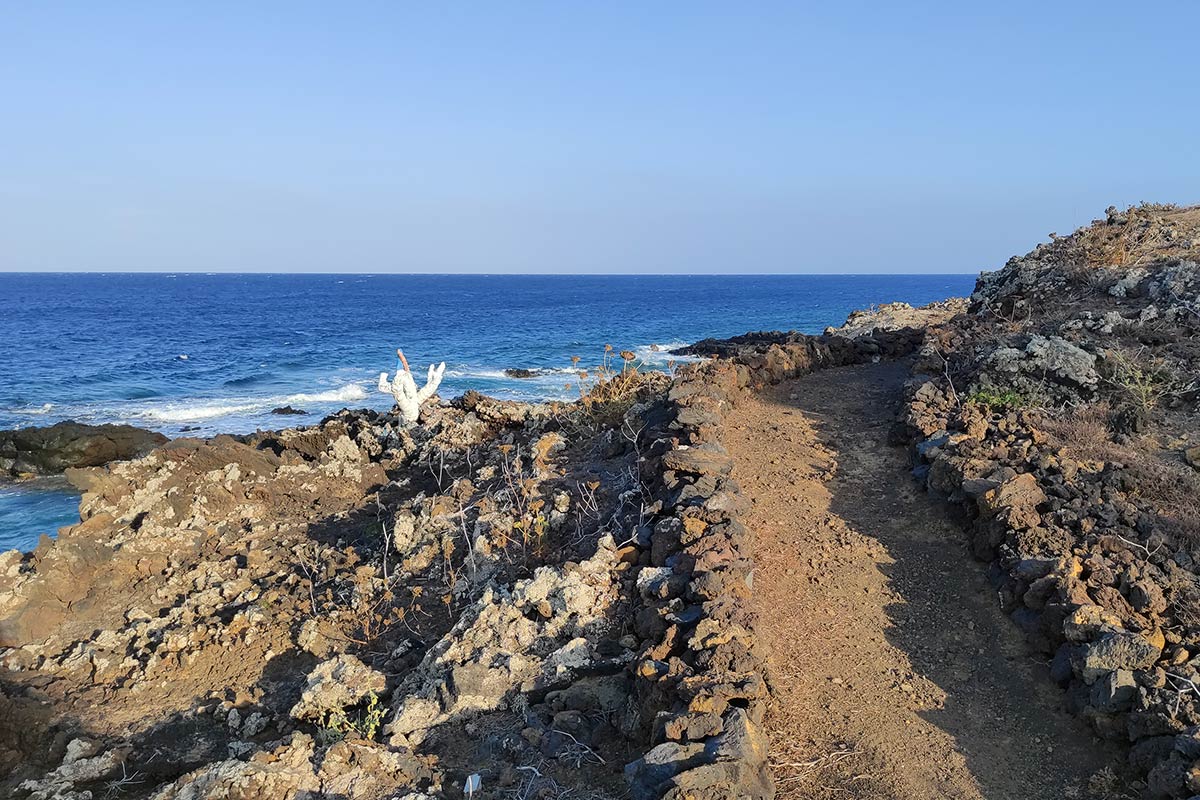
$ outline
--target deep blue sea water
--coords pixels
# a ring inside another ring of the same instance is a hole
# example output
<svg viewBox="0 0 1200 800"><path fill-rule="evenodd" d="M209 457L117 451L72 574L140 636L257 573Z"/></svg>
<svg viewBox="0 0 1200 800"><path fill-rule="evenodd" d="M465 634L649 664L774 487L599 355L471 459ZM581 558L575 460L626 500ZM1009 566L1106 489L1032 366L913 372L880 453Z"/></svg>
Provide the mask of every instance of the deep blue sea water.
<svg viewBox="0 0 1200 800"><path fill-rule="evenodd" d="M9 274L0 274L0 428L48 424L65 418L88 422L127 422L173 435L205 435L309 423L344 406L388 408L392 400L374 389L378 372L395 368L394 349L402 347L418 374L431 362L445 360L448 366L440 394L449 398L471 388L503 398L571 397L571 356L579 356L584 367L599 361L605 344L639 353L653 365L664 365L666 349L703 338L772 329L814 332L842 322L851 310L897 300L918 304L971 292L974 275L802 276L510 276L210 274ZM0 486L0 549L33 546L40 534L77 521L77 508L69 492ZM271 408L289 404L312 413L309 417L273 417ZM503 374L510 367L543 371L534 379L512 379Z"/></svg>

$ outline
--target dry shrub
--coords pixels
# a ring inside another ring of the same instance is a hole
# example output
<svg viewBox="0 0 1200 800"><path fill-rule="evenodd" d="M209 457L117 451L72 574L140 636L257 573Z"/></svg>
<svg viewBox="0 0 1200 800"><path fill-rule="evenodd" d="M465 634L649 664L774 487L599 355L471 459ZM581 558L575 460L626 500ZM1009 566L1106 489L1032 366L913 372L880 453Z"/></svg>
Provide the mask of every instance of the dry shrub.
<svg viewBox="0 0 1200 800"><path fill-rule="evenodd" d="M1179 370L1165 359L1149 352L1144 347L1136 350L1113 348L1106 351L1100 364L1103 378L1107 384L1113 388L1125 403L1144 412L1151 412L1165 399L1179 399L1195 391L1197 387L1196 382L1181 374Z"/></svg>
<svg viewBox="0 0 1200 800"><path fill-rule="evenodd" d="M1200 585L1195 577L1181 570L1173 573L1170 588L1168 595L1171 609L1176 620L1188 630L1200 630Z"/></svg>
<svg viewBox="0 0 1200 800"><path fill-rule="evenodd" d="M1090 265L1098 267L1143 266L1156 262L1188 256L1189 239L1200 226L1200 208L1194 207L1181 208L1170 204L1143 203L1124 211L1125 224L1108 225L1103 223L1083 228L1068 238ZM1166 233L1164 227L1172 227L1172 233Z"/></svg>
<svg viewBox="0 0 1200 800"><path fill-rule="evenodd" d="M579 369L577 374L581 405L594 425L605 427L620 427L625 415L634 404L656 390L663 388L667 382L667 377L661 372L642 372L634 353L630 351L615 351L611 345L606 345L601 363L592 369ZM579 359L574 357L573 362L578 369Z"/></svg>
<svg viewBox="0 0 1200 800"><path fill-rule="evenodd" d="M1160 450L1150 439L1140 439L1124 444L1113 441L1109 425L1113 410L1106 402L1087 407L1074 409L1066 414L1043 417L1040 425L1070 457L1080 461L1114 462L1122 464L1133 479L1134 488L1130 492L1131 497L1156 512L1159 520L1170 532L1179 534L1194 542L1200 542L1200 478L1193 469L1178 461L1174 453Z"/></svg>
<svg viewBox="0 0 1200 800"><path fill-rule="evenodd" d="M1119 773L1111 766L1107 766L1089 777L1086 788L1086 795L1094 800L1135 800L1140 796ZM1081 792L1068 793L1068 797L1081 797Z"/></svg>

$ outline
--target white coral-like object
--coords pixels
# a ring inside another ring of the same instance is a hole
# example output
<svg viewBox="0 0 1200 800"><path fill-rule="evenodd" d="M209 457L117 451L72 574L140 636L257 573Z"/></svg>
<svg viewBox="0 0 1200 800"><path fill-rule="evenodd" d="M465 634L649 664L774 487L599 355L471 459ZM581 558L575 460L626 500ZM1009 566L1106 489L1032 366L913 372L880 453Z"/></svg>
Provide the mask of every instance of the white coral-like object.
<svg viewBox="0 0 1200 800"><path fill-rule="evenodd" d="M443 362L435 366L431 365L428 369L426 384L418 391L411 372L406 369L398 369L390 383L386 372L380 373L378 385L378 389L393 396L402 421L406 424L413 424L418 420L421 404L435 394L440 384L445 371L445 363Z"/></svg>

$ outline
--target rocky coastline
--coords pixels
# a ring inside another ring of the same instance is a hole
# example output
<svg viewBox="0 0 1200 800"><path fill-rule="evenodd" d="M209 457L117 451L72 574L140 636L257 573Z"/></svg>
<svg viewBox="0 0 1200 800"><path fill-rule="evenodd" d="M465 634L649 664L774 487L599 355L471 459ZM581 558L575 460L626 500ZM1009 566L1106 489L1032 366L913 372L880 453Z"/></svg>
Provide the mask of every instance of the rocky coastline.
<svg viewBox="0 0 1200 800"><path fill-rule="evenodd" d="M1066 705L1128 756L1086 787L1097 797L1187 798L1200 794L1200 250L1200 208L1142 206L1119 211L981 276L973 297L914 308L897 303L861 312L819 336L773 331L699 342L678 352L707 359L666 374L605 366L580 402L535 404L500 401L474 393L424 407L415 426L393 413L345 410L313 425L251 435L173 440L110 426L0 432L0 466L12 476L62 471L83 492L79 522L31 553L0 553L0 795L31 798L384 797L769 798L777 793L762 721L771 708L772 660L756 636L754 533L743 522L747 506L722 437L747 393L819 370L895 360L912 371L894 410L893 440L911 449L914 482L960 511L973 556L961 569L986 569L1002 605L1063 689Z"/></svg>

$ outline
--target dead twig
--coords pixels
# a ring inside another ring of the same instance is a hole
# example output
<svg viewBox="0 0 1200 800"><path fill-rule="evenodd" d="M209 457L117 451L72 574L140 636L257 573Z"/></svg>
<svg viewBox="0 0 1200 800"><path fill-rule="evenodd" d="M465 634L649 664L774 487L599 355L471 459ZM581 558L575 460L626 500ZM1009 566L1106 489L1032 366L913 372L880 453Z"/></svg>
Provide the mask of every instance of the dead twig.
<svg viewBox="0 0 1200 800"><path fill-rule="evenodd" d="M843 748L807 761L774 763L773 767L777 770L797 769L797 773L779 779L777 783L781 785L809 779L821 771L848 759L860 755L860 751ZM859 775L856 780L864 777Z"/></svg>

